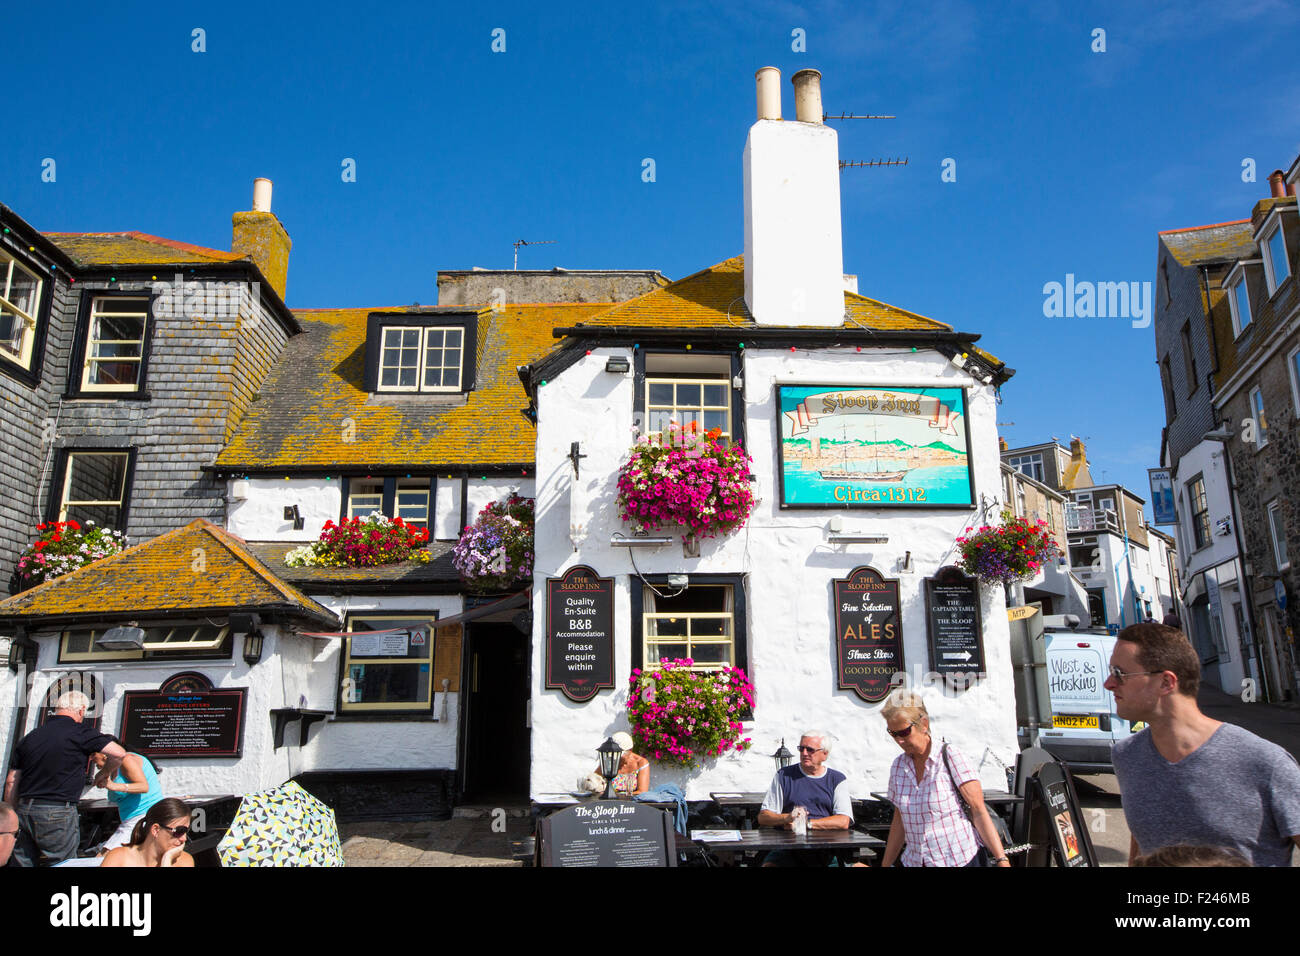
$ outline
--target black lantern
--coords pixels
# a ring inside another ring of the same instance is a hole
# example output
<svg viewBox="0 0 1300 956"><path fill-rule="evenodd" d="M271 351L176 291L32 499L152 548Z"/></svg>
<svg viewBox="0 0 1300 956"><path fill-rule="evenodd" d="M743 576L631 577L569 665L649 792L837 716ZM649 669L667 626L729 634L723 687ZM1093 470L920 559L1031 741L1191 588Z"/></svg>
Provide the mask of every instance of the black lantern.
<svg viewBox="0 0 1300 956"><path fill-rule="evenodd" d="M623 751L619 744L610 737L598 748L598 753L602 776L606 779L606 790L601 799L614 799L616 795L614 791L614 780L617 775L621 762Z"/></svg>
<svg viewBox="0 0 1300 956"><path fill-rule="evenodd" d="M771 755L777 763L779 769L783 769L791 764L794 754L787 749L783 737L778 751Z"/></svg>
<svg viewBox="0 0 1300 956"><path fill-rule="evenodd" d="M254 630L245 634L243 646L243 659L251 666L259 662L261 658L264 638L260 631Z"/></svg>

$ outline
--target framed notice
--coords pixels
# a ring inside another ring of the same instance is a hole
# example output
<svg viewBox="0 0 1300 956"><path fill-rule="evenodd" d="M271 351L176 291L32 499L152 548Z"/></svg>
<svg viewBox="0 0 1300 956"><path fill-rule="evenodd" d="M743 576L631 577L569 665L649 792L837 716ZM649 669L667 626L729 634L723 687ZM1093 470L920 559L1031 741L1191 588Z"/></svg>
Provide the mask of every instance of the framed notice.
<svg viewBox="0 0 1300 956"><path fill-rule="evenodd" d="M979 586L978 579L966 575L956 567L948 566L939 570L934 577L925 579L925 610L932 671L946 676L959 674L984 673L985 665Z"/></svg>
<svg viewBox="0 0 1300 956"><path fill-rule="evenodd" d="M172 757L240 757L247 699L247 688L215 689L203 686L207 679L190 671L165 680L158 691L128 691L124 693L121 733L123 744L127 750L151 756Z"/></svg>
<svg viewBox="0 0 1300 956"><path fill-rule="evenodd" d="M614 688L613 663L614 578L602 578L590 567L580 565L569 569L562 577L546 579L546 628L545 667L546 689L561 689L567 697L577 702L589 701L599 690Z"/></svg>
<svg viewBox="0 0 1300 956"><path fill-rule="evenodd" d="M777 386L780 508L973 508L975 499L965 390L957 387L901 386L883 387L782 384Z"/></svg>
<svg viewBox="0 0 1300 956"><path fill-rule="evenodd" d="M894 674L905 670L898 579L886 579L872 567L858 567L847 578L832 580L836 635L838 686L842 689L853 689L865 702L883 701L891 691Z"/></svg>
<svg viewBox="0 0 1300 956"><path fill-rule="evenodd" d="M677 854L672 817L663 810L635 802L616 800L595 800L588 803L556 812L539 820L541 862L542 867L675 867Z"/></svg>

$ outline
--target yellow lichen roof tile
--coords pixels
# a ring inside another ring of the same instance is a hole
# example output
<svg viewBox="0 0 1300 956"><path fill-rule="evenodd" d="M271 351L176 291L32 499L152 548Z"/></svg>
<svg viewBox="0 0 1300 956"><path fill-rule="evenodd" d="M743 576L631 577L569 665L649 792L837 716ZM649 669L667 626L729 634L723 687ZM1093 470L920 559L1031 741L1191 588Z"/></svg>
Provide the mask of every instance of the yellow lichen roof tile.
<svg viewBox="0 0 1300 956"><path fill-rule="evenodd" d="M82 267L107 266L182 264L203 264L233 262L246 258L243 254L209 248L154 236L136 231L100 233L47 232L42 234Z"/></svg>
<svg viewBox="0 0 1300 956"><path fill-rule="evenodd" d="M305 331L290 340L230 442L217 458L216 467L229 472L324 470L333 471L393 467L425 468L532 463L535 455L535 429L519 413L529 403L515 369L543 355L554 343L551 329L580 323L608 308L609 303L509 305L496 312L486 309L478 312L476 382L463 400L436 395L367 393L364 382L367 324L370 313L429 312L415 307L378 309L302 310L296 313Z"/></svg>
<svg viewBox="0 0 1300 956"><path fill-rule="evenodd" d="M1195 227L1162 231L1157 234L1178 263L1184 267L1222 261L1228 261L1249 256L1255 250L1250 219Z"/></svg>
<svg viewBox="0 0 1300 956"><path fill-rule="evenodd" d="M756 325L744 301L744 255L725 260L710 267L607 309L587 324L606 326L702 327L722 326L749 327ZM950 326L862 295L845 292L846 329L856 326L882 331L907 330L951 330Z"/></svg>
<svg viewBox="0 0 1300 956"><path fill-rule="evenodd" d="M41 622L98 617L108 620L128 617L145 619L155 615L176 616L237 610L254 611L262 608L318 625L338 626L336 615L275 575L257 559L243 541L202 518L187 525L93 563L0 602L0 621L39 627Z"/></svg>

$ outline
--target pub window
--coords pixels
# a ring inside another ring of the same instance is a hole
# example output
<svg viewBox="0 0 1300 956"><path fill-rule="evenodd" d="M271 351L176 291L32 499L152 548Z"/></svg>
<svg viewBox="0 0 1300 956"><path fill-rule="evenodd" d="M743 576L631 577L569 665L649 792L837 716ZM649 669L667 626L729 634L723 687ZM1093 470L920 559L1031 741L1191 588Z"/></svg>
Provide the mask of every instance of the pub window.
<svg viewBox="0 0 1300 956"><path fill-rule="evenodd" d="M364 518L375 512L383 513L383 480L359 480L353 479L349 484L348 504L346 517L352 518L357 517Z"/></svg>
<svg viewBox="0 0 1300 956"><path fill-rule="evenodd" d="M162 659L230 659L233 643L229 627L214 625L205 622L157 625L145 628L144 649L135 651L105 650L97 647L95 641L105 632L105 628L64 631L61 637L59 655L59 662L98 661L102 662Z"/></svg>
<svg viewBox="0 0 1300 956"><path fill-rule="evenodd" d="M734 357L729 354L678 353L644 355L644 378L638 394L638 410L644 413L643 433L648 437L659 437L672 421L684 428L694 427L704 433L718 428L720 441L725 445L742 439L735 415L738 404L733 372Z"/></svg>
<svg viewBox="0 0 1300 956"><path fill-rule="evenodd" d="M1210 525L1206 492L1203 475L1198 475L1189 481L1186 487L1192 518L1191 525L1194 548L1199 549L1205 547L1210 541Z"/></svg>
<svg viewBox="0 0 1300 956"><path fill-rule="evenodd" d="M33 271L3 251L0 251L0 358L30 371L38 322L43 282Z"/></svg>
<svg viewBox="0 0 1300 956"><path fill-rule="evenodd" d="M668 659L689 659L693 661L692 670L716 670L726 666L736 666L734 593L730 585L717 586L693 584L679 594L663 590L658 594L650 587L644 587L642 620L643 658L646 668Z"/></svg>
<svg viewBox="0 0 1300 956"><path fill-rule="evenodd" d="M392 517L400 517L405 523L427 528L429 521L430 491L430 483L428 479L399 479L396 484L394 509L395 513Z"/></svg>
<svg viewBox="0 0 1300 956"><path fill-rule="evenodd" d="M57 521L75 520L83 525L92 522L102 527L121 529L124 522L126 488L130 459L129 452L70 452L66 456L63 481L57 509Z"/></svg>
<svg viewBox="0 0 1300 956"><path fill-rule="evenodd" d="M93 297L90 308L80 388L82 392L136 392L143 386L142 367L150 299L146 297Z"/></svg>
<svg viewBox="0 0 1300 956"><path fill-rule="evenodd" d="M348 636L344 642L340 704L340 712L353 714L411 712L429 712L432 707L433 623L437 616L413 615L354 614L347 617Z"/></svg>

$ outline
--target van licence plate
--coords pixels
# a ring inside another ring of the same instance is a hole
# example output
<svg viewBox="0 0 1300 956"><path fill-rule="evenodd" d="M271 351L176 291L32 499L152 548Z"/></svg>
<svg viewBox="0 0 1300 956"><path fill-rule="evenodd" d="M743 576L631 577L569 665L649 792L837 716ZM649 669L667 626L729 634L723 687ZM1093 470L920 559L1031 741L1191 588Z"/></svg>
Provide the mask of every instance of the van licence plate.
<svg viewBox="0 0 1300 956"><path fill-rule="evenodd" d="M1058 728L1089 729L1099 729L1099 720L1097 715L1053 715L1053 727Z"/></svg>

